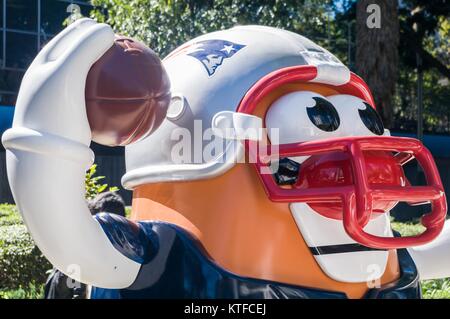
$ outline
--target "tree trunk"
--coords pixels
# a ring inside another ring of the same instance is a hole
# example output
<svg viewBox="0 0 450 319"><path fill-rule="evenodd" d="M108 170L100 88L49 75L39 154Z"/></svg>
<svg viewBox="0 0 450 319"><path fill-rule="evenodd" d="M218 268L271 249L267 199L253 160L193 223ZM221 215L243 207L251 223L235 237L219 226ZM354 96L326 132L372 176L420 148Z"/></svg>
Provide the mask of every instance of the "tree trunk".
<svg viewBox="0 0 450 319"><path fill-rule="evenodd" d="M391 128L393 121L393 108L395 88L398 75L398 54L399 32L399 23L397 10L398 4L398 0L359 0L357 3L356 31L356 71L366 82L369 86L374 96L377 109L381 116L386 127ZM367 8L372 4L378 5L379 10L374 6ZM378 26L375 19L380 19Z"/></svg>

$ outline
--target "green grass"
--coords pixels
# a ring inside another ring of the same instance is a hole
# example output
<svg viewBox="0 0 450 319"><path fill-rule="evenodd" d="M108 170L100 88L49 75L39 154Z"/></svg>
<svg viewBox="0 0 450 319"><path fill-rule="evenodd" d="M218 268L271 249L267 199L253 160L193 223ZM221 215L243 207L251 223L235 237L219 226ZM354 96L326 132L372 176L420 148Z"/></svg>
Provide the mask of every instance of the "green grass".
<svg viewBox="0 0 450 319"><path fill-rule="evenodd" d="M126 206L125 209L125 214L127 218L130 218L131 214L131 206Z"/></svg>
<svg viewBox="0 0 450 319"><path fill-rule="evenodd" d="M422 289L423 297L426 299L450 299L450 278L445 278L447 279L432 280L422 281Z"/></svg>
<svg viewBox="0 0 450 319"><path fill-rule="evenodd" d="M393 229L397 231L403 236L409 236L418 234L424 231L426 229L420 224L414 223L408 222L410 223L403 223L392 221L391 224Z"/></svg>
<svg viewBox="0 0 450 319"><path fill-rule="evenodd" d="M35 245L24 224L15 205L0 204L0 299L35 299L43 297L43 286L47 276L46 271L52 268L50 264L42 255Z"/></svg>
<svg viewBox="0 0 450 319"><path fill-rule="evenodd" d="M15 225L22 224L22 219L15 205L5 204L0 204L0 227L5 226Z"/></svg>
<svg viewBox="0 0 450 319"><path fill-rule="evenodd" d="M44 297L44 285L42 284L36 284L30 283L28 287L22 288L24 287L20 287L16 289L4 290L0 290L0 299L43 299Z"/></svg>

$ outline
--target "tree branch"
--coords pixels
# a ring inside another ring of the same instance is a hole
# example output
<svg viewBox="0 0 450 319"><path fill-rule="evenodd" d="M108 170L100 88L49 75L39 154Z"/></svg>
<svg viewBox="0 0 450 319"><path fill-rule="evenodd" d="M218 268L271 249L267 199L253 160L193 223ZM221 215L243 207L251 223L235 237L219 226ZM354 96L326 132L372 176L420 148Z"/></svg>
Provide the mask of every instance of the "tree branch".
<svg viewBox="0 0 450 319"><path fill-rule="evenodd" d="M413 30L411 30L408 28L403 28L403 39L408 46L409 47L420 55L424 63L424 67L434 68L445 77L450 78L450 69L440 61L436 58L431 55L428 51L426 51L418 40L418 37Z"/></svg>

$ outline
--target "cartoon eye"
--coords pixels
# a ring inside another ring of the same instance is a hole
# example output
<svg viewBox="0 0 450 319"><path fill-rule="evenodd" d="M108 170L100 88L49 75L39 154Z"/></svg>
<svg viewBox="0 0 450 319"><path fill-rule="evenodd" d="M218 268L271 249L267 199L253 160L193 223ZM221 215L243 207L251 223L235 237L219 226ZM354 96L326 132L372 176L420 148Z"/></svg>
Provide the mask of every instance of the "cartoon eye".
<svg viewBox="0 0 450 319"><path fill-rule="evenodd" d="M287 94L279 98L270 105L265 117L265 122L267 133L272 144L283 144L294 143L318 140L328 138L340 137L341 135L339 114L332 104L323 96L315 92L309 91L296 91Z"/></svg>
<svg viewBox="0 0 450 319"><path fill-rule="evenodd" d="M317 103L312 107L307 107L307 113L310 120L316 127L323 131L330 132L337 130L340 124L340 119L338 114L335 108L332 103L323 98L315 96L311 98Z"/></svg>
<svg viewBox="0 0 450 319"><path fill-rule="evenodd" d="M330 138L342 137L339 114L332 104L324 96L312 91L296 91L284 95L273 102L268 109L265 118L265 124L268 136L271 144L275 145L313 141ZM288 157L298 163L302 163L308 156Z"/></svg>
<svg viewBox="0 0 450 319"><path fill-rule="evenodd" d="M363 136L384 135L384 128L380 117L374 108L365 101L358 97L346 94L337 94L339 95L327 96L327 100L336 108L341 120L339 131L345 136Z"/></svg>
<svg viewBox="0 0 450 319"><path fill-rule="evenodd" d="M383 135L384 133L384 127L381 118L377 112L376 112L372 106L365 102L363 102L365 108L363 109L358 108L358 112L361 119L365 126L373 133L377 135Z"/></svg>

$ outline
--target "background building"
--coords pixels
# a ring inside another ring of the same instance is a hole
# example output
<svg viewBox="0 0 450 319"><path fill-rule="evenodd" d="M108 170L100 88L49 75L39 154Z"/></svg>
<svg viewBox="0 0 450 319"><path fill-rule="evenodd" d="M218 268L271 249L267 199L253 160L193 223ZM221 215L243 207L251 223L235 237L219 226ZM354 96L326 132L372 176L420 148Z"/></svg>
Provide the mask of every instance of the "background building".
<svg viewBox="0 0 450 319"><path fill-rule="evenodd" d="M0 105L14 105L21 80L26 69L31 62L33 58L42 47L46 43L63 28L63 22L73 14L80 13L87 16L92 8L88 0L80 1L58 0L0 0Z"/></svg>

